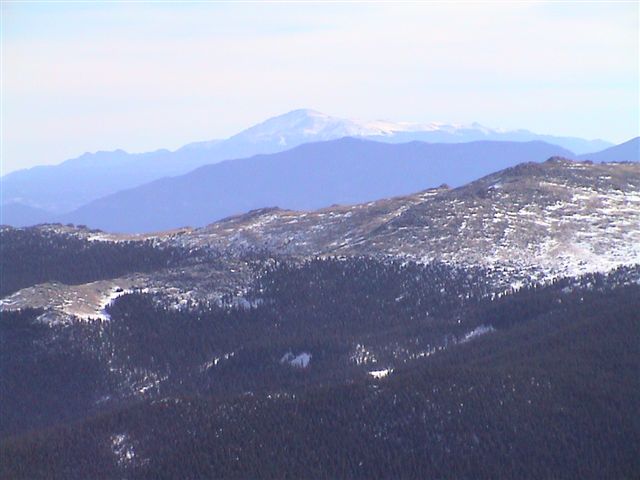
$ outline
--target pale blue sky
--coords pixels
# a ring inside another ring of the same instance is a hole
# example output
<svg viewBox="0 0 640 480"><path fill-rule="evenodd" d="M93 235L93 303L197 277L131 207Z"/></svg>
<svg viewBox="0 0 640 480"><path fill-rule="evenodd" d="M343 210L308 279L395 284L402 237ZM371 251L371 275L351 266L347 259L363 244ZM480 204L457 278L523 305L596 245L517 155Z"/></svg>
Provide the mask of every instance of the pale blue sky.
<svg viewBox="0 0 640 480"><path fill-rule="evenodd" d="M598 138L621 142L639 134L639 3L590 2L530 3L519 2L402 4L246 3L36 3L2 2L2 173L34 165L58 163L88 151L122 149L135 152L164 148L173 149L191 141L224 138L265 118L298 108L311 108L338 116L401 121L469 123L476 121L491 127L526 128L541 133Z"/></svg>

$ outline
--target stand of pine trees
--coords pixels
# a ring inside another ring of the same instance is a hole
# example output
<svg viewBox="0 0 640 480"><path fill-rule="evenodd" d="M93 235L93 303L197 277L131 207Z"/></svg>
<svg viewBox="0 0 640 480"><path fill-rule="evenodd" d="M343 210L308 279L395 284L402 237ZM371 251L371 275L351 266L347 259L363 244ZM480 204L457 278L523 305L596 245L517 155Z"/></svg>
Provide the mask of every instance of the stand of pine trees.
<svg viewBox="0 0 640 480"><path fill-rule="evenodd" d="M640 401L640 291L638 267L556 281L546 286L530 286L494 297L489 271L382 261L366 258L314 259L298 265L279 260L259 276L242 304L229 297L221 304L180 311L163 298L139 293L122 296L110 308L111 321L49 325L38 322L38 310L7 313L0 319L2 427L0 474L2 478L601 478L634 478L640 471L640 425L636 411ZM281 361L287 352L312 354L308 368L299 368ZM483 325L496 330L465 343L465 335ZM377 381L366 372L388 367L395 369L388 377ZM355 361L358 346L363 346L376 360Z"/></svg>

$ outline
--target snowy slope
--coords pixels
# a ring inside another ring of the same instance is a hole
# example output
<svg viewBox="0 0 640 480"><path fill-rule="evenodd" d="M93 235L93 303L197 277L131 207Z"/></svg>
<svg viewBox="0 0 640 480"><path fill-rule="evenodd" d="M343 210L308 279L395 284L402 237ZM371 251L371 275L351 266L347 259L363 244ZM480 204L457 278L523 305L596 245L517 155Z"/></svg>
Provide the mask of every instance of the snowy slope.
<svg viewBox="0 0 640 480"><path fill-rule="evenodd" d="M590 164L555 158L542 163L526 163L497 172L455 189L444 186L409 195L347 206L336 206L314 211L296 211L267 208L228 218L200 229L185 229L144 236L101 234L87 229L58 225L35 227L35 231L104 242L153 240L158 247L169 246L191 252L213 252L216 261L211 263L204 257L187 265L80 285L63 285L56 282L34 285L0 300L0 310L13 310L28 307L49 307L65 315L108 320L104 307L119 294L137 288L170 298L177 308L187 307L192 301L215 303L225 296L237 297L237 305L247 304L241 295L255 273L244 260L242 252L259 251L293 259L313 258L317 256L360 256L487 267L500 288L517 287L532 281L610 270L623 265L640 264L640 163Z"/></svg>
<svg viewBox="0 0 640 480"><path fill-rule="evenodd" d="M547 278L559 275L575 275L595 271L607 271L620 265L640 263L640 164L588 164L555 158L541 164L527 163L498 172L456 189L438 188L412 195L351 206L337 206L312 212L298 212L274 209L258 211L225 220L201 229L178 236L179 241L191 246L214 245L221 249L267 248L275 252L297 255L368 255L406 258L426 262L433 261L504 268L522 273L523 278Z"/></svg>

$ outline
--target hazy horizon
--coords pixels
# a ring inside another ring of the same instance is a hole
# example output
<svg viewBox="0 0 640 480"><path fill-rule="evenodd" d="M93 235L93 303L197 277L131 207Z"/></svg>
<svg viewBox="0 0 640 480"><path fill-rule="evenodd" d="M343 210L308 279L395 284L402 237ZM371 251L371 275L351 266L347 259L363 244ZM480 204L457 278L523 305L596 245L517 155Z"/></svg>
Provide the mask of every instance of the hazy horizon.
<svg viewBox="0 0 640 480"><path fill-rule="evenodd" d="M639 135L638 3L551 4L547 3L391 5L387 4L170 4L2 3L2 174L38 165L57 164L86 152L121 149L136 152L177 148L190 142L225 138L266 119L298 108L309 108L338 117L411 122L478 123L494 128L525 129L542 134L607 140L617 144Z"/></svg>

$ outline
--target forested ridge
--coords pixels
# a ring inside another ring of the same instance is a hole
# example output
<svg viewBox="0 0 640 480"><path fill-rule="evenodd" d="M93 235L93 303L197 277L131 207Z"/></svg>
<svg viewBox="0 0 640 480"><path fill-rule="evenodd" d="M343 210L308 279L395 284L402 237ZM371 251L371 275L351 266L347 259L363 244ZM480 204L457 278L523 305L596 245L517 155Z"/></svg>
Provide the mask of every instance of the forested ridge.
<svg viewBox="0 0 640 480"><path fill-rule="evenodd" d="M639 267L621 268L608 274L593 274L492 294L488 271L436 264L424 265L359 258L313 260L294 264L277 259L258 277L240 305L230 297L220 304L180 310L158 296L139 293L122 296L109 308L110 322L78 322L64 327L37 323L38 311L7 312L0 320L3 371L0 375L3 407L2 477L10 478L377 478L634 478L640 471L640 427L636 412L640 402L640 300ZM287 360L303 353L311 355L304 369ZM378 381L367 372L389 368L393 372Z"/></svg>
<svg viewBox="0 0 640 480"><path fill-rule="evenodd" d="M5 296L22 288L44 282L55 281L67 284L79 284L97 280L113 278L129 273L138 272L147 272L173 265L185 254L177 249L168 247L158 248L150 241L92 241L46 230L2 228L0 232L0 296Z"/></svg>

